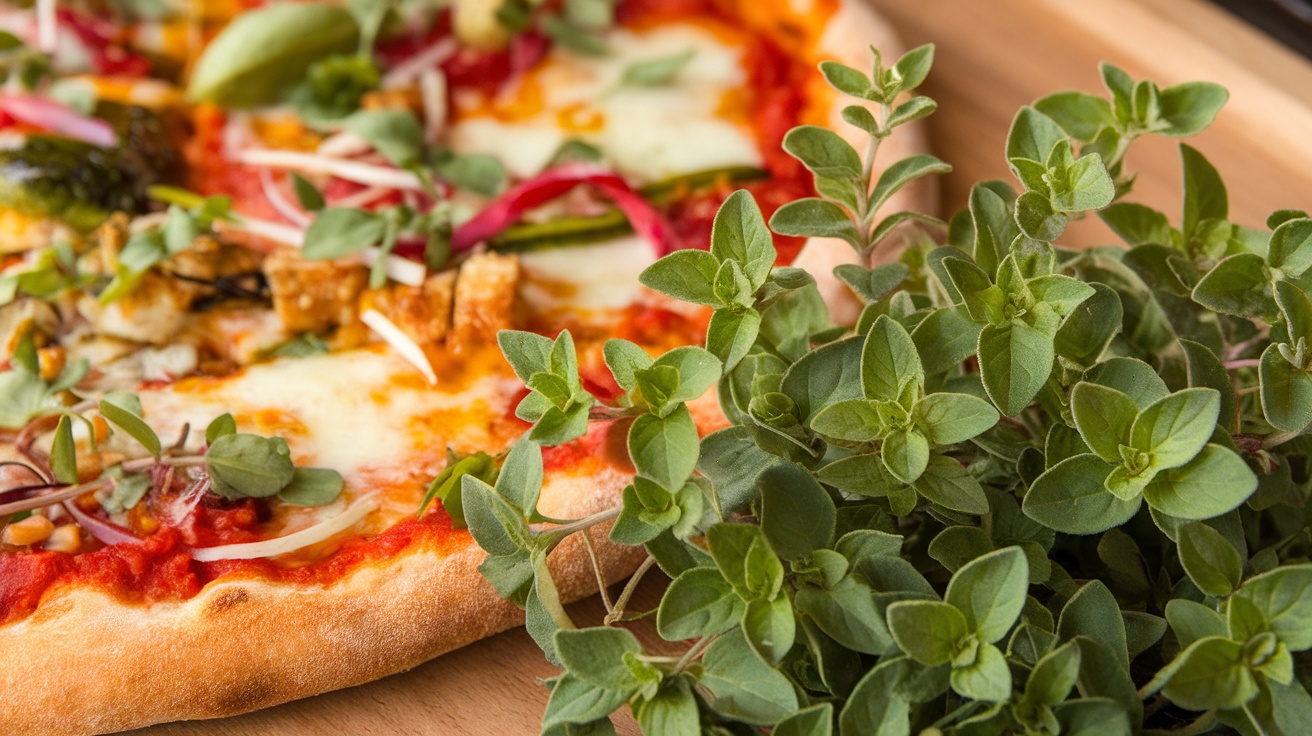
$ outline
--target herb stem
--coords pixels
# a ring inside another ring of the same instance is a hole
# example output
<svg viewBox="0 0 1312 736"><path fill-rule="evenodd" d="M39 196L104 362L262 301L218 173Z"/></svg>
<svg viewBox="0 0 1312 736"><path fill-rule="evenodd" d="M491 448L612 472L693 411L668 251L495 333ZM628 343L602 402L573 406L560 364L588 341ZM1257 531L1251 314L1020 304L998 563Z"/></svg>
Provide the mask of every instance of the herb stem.
<svg viewBox="0 0 1312 736"><path fill-rule="evenodd" d="M1260 363L1260 359L1254 358L1248 359L1239 359L1227 361L1223 366L1228 370L1235 370L1245 368L1259 367Z"/></svg>
<svg viewBox="0 0 1312 736"><path fill-rule="evenodd" d="M1262 441L1262 449L1269 450L1295 438L1302 435L1302 430L1297 431L1292 431L1278 432L1264 437Z"/></svg>
<svg viewBox="0 0 1312 736"><path fill-rule="evenodd" d="M608 617L614 612L614 607L610 599L605 579L598 561L593 543L589 534L585 533L581 535L583 543L588 554L597 580L598 590L603 603Z"/></svg>
<svg viewBox="0 0 1312 736"><path fill-rule="evenodd" d="M703 636L688 649L675 665L672 674L678 674L688 667L719 635L715 635Z"/></svg>
<svg viewBox="0 0 1312 736"><path fill-rule="evenodd" d="M625 607L636 590L638 584L646 573L656 562L655 558L649 555L637 569L627 583L616 600L613 608L604 619L604 624L609 625L621 618Z"/></svg>
<svg viewBox="0 0 1312 736"><path fill-rule="evenodd" d="M595 525L616 518L623 509L618 506L548 530L547 533L558 535L562 538Z"/></svg>
<svg viewBox="0 0 1312 736"><path fill-rule="evenodd" d="M98 491L108 486L110 482L106 477L88 483L70 486L53 492L35 496L8 504L0 505L0 516L6 516L12 514L42 508L63 501L69 500L90 492Z"/></svg>

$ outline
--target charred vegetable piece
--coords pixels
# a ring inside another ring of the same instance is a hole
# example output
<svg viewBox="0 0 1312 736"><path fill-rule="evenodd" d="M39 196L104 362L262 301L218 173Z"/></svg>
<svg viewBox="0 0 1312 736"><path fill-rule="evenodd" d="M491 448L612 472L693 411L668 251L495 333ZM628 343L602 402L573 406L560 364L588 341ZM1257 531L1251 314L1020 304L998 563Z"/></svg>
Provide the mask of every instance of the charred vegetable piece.
<svg viewBox="0 0 1312 736"><path fill-rule="evenodd" d="M117 211L137 212L144 209L146 181L120 150L107 150L77 140L32 134L21 147L0 151L0 209L9 209L25 215L59 220L79 230L92 230L111 213Z"/></svg>
<svg viewBox="0 0 1312 736"><path fill-rule="evenodd" d="M108 122L119 136L121 154L125 165L152 183L175 180L181 164L181 158L178 148L178 121L148 108L102 100L97 103L94 116Z"/></svg>
<svg viewBox="0 0 1312 736"><path fill-rule="evenodd" d="M97 227L111 213L121 211L136 214L144 211L147 202L146 187L175 178L181 161L169 120L146 108L101 100L94 114L109 123L119 136L120 146L114 149L104 149L85 142L55 136L30 135L21 147L0 151L0 208L35 217L57 220L78 230L87 231Z"/></svg>

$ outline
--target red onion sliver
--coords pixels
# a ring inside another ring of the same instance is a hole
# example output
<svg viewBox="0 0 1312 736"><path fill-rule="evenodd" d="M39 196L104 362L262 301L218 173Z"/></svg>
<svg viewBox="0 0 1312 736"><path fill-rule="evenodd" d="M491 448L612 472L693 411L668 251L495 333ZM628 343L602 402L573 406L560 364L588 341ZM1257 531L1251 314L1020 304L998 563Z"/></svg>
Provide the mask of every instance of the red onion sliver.
<svg viewBox="0 0 1312 736"><path fill-rule="evenodd" d="M304 228L308 227L312 221L312 218L289 200L274 180L272 171L266 167L259 167L259 177L263 192L273 209L297 227Z"/></svg>
<svg viewBox="0 0 1312 736"><path fill-rule="evenodd" d="M62 504L66 511L73 516L79 525L95 538L107 545L113 545L123 543L139 544L142 540L129 530L103 519L88 514L80 510L74 502L69 501Z"/></svg>
<svg viewBox="0 0 1312 736"><path fill-rule="evenodd" d="M0 94L0 109L18 121L39 127L50 132L83 141L97 146L109 148L118 145L118 137L110 125L104 121L82 115L52 100L30 95Z"/></svg>
<svg viewBox="0 0 1312 736"><path fill-rule="evenodd" d="M456 229L452 237L452 250L459 252L495 236L520 219L525 212L556 198L582 184L594 185L610 198L629 220L637 234L650 242L659 258L673 250L669 229L663 217L618 175L595 164L571 163L550 169L534 178L516 185L490 203L488 207Z"/></svg>

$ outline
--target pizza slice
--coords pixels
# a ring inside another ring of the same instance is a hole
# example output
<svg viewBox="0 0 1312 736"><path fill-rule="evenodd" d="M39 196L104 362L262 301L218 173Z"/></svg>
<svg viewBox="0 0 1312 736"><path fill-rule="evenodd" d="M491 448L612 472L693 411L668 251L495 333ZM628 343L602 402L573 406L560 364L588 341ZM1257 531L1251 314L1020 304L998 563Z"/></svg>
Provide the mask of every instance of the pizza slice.
<svg viewBox="0 0 1312 736"><path fill-rule="evenodd" d="M2 16L15 92L0 95L0 358L0 593L0 683L8 698L0 729L12 733L101 733L164 721L226 716L382 677L525 620L511 599L547 564L560 602L577 599L631 572L639 560L596 531L567 538L544 559L488 558L464 529L463 476L494 484L499 474L542 475L542 494L510 510L541 530L613 513L632 476L623 413L583 433L588 419L613 410L581 398L622 393L607 364L606 344L649 355L704 342L708 311L675 304L641 287L636 276L663 253L708 245L712 218L729 192L746 187L768 210L813 191L812 175L779 149L784 133L796 124L835 120L840 106L814 68L825 57L866 64L867 43L893 46L872 10L854 2L772 3L630 0L613 9L606 3L288 4L194 4L150 14L127 6L105 21L94 4L41 2ZM852 252L841 240L775 238L782 259L826 274ZM704 433L722 425L710 381L689 404L687 426ZM530 424L542 449L506 452ZM847 287L829 279L819 289L835 306Z"/></svg>

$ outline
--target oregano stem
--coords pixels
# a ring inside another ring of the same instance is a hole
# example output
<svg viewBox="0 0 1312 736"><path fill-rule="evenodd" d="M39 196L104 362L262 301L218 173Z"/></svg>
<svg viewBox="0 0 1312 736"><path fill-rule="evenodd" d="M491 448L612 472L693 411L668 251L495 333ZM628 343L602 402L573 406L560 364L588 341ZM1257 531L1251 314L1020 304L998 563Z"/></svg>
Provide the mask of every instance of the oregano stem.
<svg viewBox="0 0 1312 736"><path fill-rule="evenodd" d="M616 518L622 510L621 505L613 508L600 512L564 525L546 530L548 534L559 534L562 538L576 532L584 530L599 523Z"/></svg>
<svg viewBox="0 0 1312 736"><path fill-rule="evenodd" d="M589 534L583 533L581 537L586 550L589 556L597 581L599 593L608 616L615 610L609 596L605 579L598 561L593 543Z"/></svg>
<svg viewBox="0 0 1312 736"><path fill-rule="evenodd" d="M1262 449L1269 450L1295 438L1302 434L1302 430L1297 431L1289 431L1274 433L1263 438L1262 443Z"/></svg>
<svg viewBox="0 0 1312 736"><path fill-rule="evenodd" d="M1249 359L1239 359L1227 361L1223 366L1228 370L1235 370L1245 368L1259 367L1260 363L1260 359L1254 358Z"/></svg>
<svg viewBox="0 0 1312 736"><path fill-rule="evenodd" d="M681 672L685 669L702 654L705 649L718 638L719 634L702 637L689 648L679 660L674 667L673 674L677 674Z"/></svg>
<svg viewBox="0 0 1312 736"><path fill-rule="evenodd" d="M614 607L604 620L605 625L609 625L622 617L626 605L636 590L638 584L646 573L656 562L655 558L649 555L638 568L627 582L616 601Z"/></svg>

